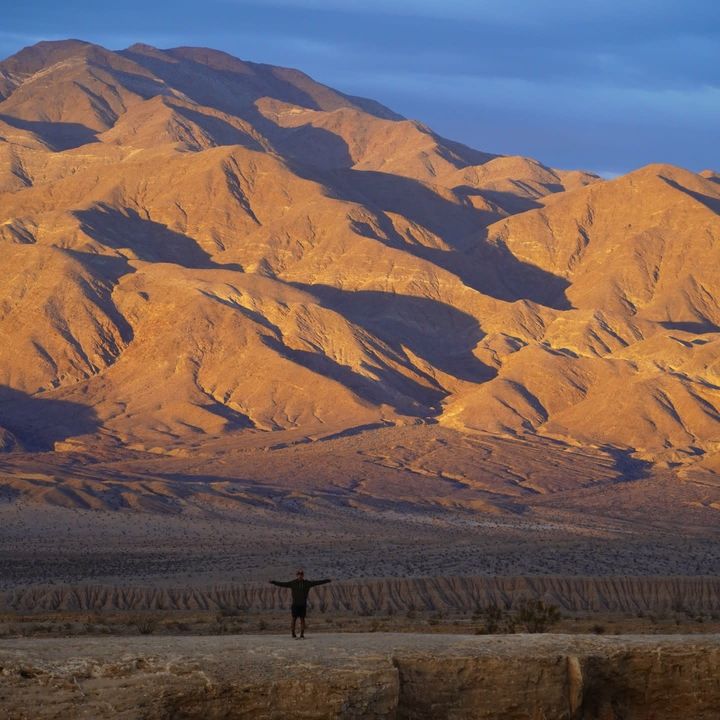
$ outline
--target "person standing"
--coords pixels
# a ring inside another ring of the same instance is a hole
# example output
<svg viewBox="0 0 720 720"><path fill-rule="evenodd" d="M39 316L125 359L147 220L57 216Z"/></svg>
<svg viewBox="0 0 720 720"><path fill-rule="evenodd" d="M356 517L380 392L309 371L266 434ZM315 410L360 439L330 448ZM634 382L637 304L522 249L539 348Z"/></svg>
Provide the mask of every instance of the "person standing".
<svg viewBox="0 0 720 720"><path fill-rule="evenodd" d="M292 617L291 630L292 637L296 639L296 624L298 619L300 619L300 638L304 639L306 613L307 609L307 600L310 589L313 587L331 582L331 579L326 579L314 581L304 579L304 571L301 569L297 571L295 579L287 582L270 580L270 583L279 587L286 587L291 589L292 595L291 613Z"/></svg>

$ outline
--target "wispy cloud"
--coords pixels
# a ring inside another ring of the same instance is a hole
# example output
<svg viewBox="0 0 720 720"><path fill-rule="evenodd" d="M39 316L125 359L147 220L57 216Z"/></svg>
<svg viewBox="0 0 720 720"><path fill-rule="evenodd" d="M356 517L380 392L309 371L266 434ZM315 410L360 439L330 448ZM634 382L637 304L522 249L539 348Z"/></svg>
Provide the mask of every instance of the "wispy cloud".
<svg viewBox="0 0 720 720"><path fill-rule="evenodd" d="M247 60L295 67L345 92L373 97L405 115L418 118L447 135L487 150L530 154L557 166L621 169L658 159L694 166L720 165L717 135L720 107L720 4L717 0L508 0L206 0L200 13L194 0L124 1L120 9L88 0L77 0L62 9L51 0L35 0L31 3L11 3L0 32L0 54L8 55L43 38L80 37L116 50L138 41L157 46L197 45L215 47Z"/></svg>

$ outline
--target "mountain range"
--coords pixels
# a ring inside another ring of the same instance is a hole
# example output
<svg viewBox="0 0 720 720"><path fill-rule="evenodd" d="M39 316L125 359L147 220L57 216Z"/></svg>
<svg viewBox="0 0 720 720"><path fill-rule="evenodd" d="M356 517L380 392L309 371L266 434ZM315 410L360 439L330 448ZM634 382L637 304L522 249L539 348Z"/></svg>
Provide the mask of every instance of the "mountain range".
<svg viewBox="0 0 720 720"><path fill-rule="evenodd" d="M563 448L592 448L668 468L691 466L720 471L720 175L655 164L608 181L585 171L552 169L530 158L480 151L449 140L371 100L344 95L295 70L245 62L213 49L134 46L116 52L75 40L38 43L0 63L0 446L10 452L97 452L98 448L170 454L210 441L244 442L288 431L304 441L395 426L434 425L469 436L528 438Z"/></svg>

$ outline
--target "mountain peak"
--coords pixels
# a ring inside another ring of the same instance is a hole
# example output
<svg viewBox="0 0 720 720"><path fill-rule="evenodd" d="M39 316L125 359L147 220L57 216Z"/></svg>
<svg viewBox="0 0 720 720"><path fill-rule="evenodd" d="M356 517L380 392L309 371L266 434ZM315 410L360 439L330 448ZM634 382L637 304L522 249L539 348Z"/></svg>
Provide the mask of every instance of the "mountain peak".
<svg viewBox="0 0 720 720"><path fill-rule="evenodd" d="M345 95L297 70L247 62L212 48L163 49L140 44L116 53L80 40L39 44L0 64L0 239L6 271L0 279L0 354L0 383L10 387L5 430L22 444L51 447L63 422L67 437L96 436L123 445L151 448L180 445L201 437L235 438L243 433L281 430L307 434L427 420L468 432L547 435L573 442L626 447L652 457L691 449L711 453L720 412L718 365L720 317L717 178L657 163L607 183L588 173L558 171L530 158L489 154L443 138L422 123L404 119L374 101ZM613 403L619 398L632 426L617 422ZM66 411L76 405L88 409L81 424Z"/></svg>

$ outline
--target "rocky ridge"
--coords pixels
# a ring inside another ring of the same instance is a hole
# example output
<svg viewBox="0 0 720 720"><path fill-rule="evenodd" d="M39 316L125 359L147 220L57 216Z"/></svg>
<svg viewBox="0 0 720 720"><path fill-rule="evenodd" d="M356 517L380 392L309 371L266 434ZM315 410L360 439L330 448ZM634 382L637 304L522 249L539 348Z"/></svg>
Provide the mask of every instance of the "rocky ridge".
<svg viewBox="0 0 720 720"><path fill-rule="evenodd" d="M719 186L713 171L698 174L666 165L650 166L606 183L587 173L554 170L528 158L497 156L450 141L370 100L351 97L319 84L299 71L245 62L203 47L162 50L139 44L117 53L82 41L39 43L0 63L0 238L6 270L0 282L0 365L0 447L4 450L86 450L111 447L166 454L199 442L290 430L309 438L364 427L433 423L467 434L536 435L567 445L608 449L671 468L692 464L716 473L720 413Z"/></svg>

